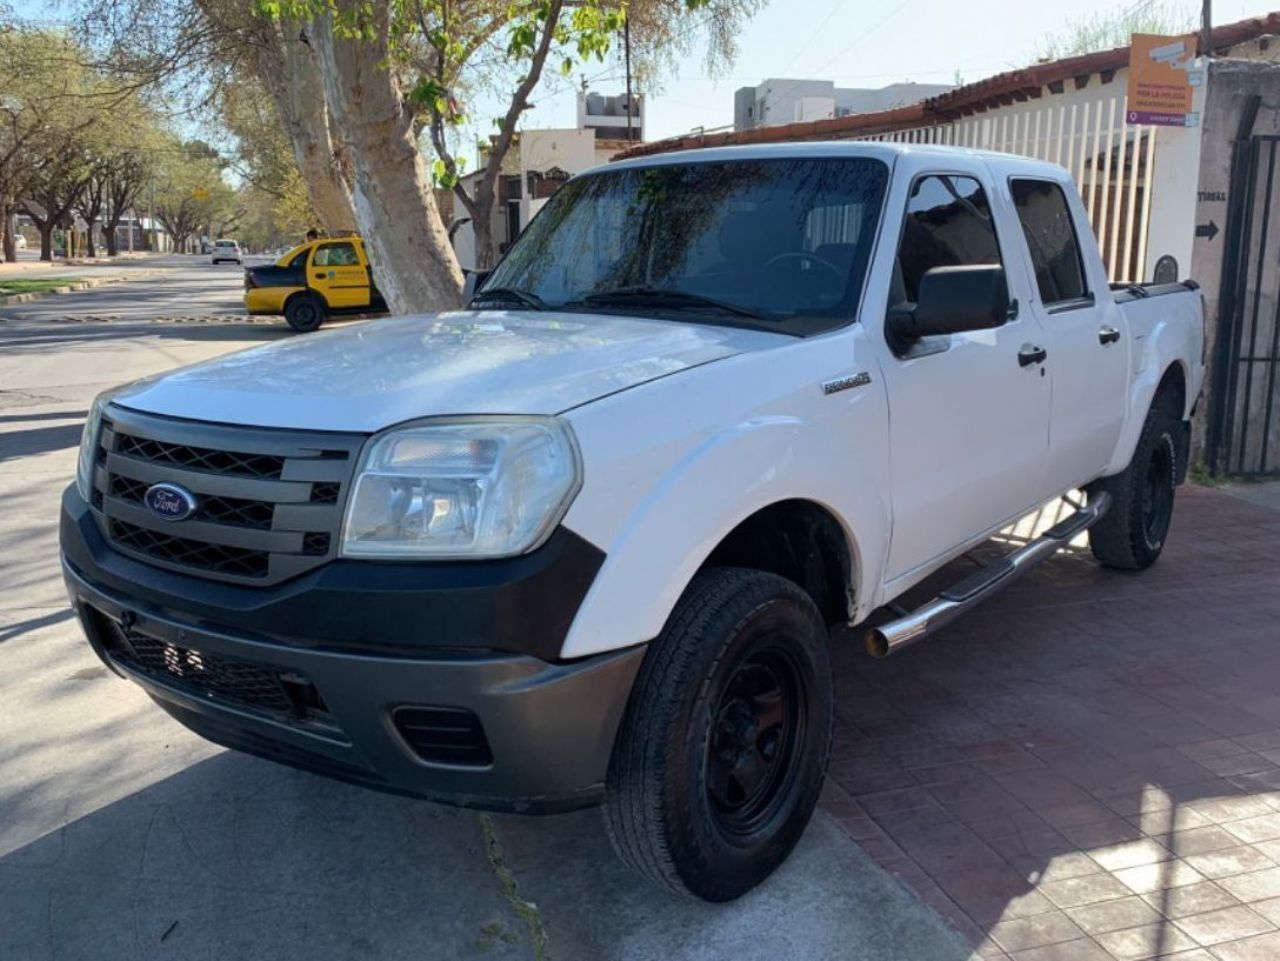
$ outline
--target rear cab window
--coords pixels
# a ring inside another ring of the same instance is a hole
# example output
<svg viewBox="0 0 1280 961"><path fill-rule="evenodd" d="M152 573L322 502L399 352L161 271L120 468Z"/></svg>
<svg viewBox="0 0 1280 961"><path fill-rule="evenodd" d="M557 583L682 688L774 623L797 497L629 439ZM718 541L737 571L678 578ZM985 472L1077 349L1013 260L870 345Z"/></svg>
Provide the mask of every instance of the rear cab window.
<svg viewBox="0 0 1280 961"><path fill-rule="evenodd" d="M1015 178L1010 181L1011 194L1026 242L1041 299L1046 308L1060 310L1091 304L1093 299L1088 290L1075 224L1061 185L1053 181L1029 178Z"/></svg>

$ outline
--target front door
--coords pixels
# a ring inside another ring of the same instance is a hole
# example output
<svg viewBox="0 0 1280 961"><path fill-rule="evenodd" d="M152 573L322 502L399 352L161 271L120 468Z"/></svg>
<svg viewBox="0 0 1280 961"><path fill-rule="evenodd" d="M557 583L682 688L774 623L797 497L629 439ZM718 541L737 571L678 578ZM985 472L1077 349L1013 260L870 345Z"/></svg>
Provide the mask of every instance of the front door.
<svg viewBox="0 0 1280 961"><path fill-rule="evenodd" d="M1028 359L1043 337L1036 316L1017 307L1027 293L1025 276L1007 267L1015 225L999 224L979 176L936 173L914 179L903 221L890 305L915 302L921 276L930 268L955 265L1004 264L1010 289L1010 318L1002 327L924 339L897 353L886 344L882 369L889 393L893 528L887 579L918 573L950 551L1031 508L1045 498L1051 388L1042 364Z"/></svg>
<svg viewBox="0 0 1280 961"><path fill-rule="evenodd" d="M334 241L319 244L314 249L308 271L308 285L322 294L331 309L348 309L366 307L370 304L369 272L362 262L355 245L348 241Z"/></svg>
<svg viewBox="0 0 1280 961"><path fill-rule="evenodd" d="M1053 383L1050 429L1049 478L1055 494L1097 478L1114 454L1126 412L1128 349L1124 319L1108 295L1099 301L1095 291L1107 289L1101 261L1094 257L1092 277L1082 256L1077 231L1089 229L1081 204L1074 219L1063 184L1045 179L1015 178L1009 184L1034 277L1029 307L1043 326L1048 369Z"/></svg>

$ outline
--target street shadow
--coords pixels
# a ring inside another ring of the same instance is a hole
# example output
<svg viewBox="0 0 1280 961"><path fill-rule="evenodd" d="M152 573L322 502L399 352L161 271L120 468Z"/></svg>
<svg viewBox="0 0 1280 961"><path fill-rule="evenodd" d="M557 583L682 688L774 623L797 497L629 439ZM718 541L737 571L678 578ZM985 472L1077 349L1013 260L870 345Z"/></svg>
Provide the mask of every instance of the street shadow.
<svg viewBox="0 0 1280 961"><path fill-rule="evenodd" d="M871 866L827 818L818 818L788 864L764 886L732 905L710 905L678 899L656 889L623 868L610 851L598 810L538 819L488 816L367 791L227 751L205 759L0 856L0 956L39 961L56 957L129 961L225 958L300 961L421 958L436 961L519 958L528 961L638 961L657 958L732 957L753 961L802 956L808 961L844 959L851 944L864 944L867 958L966 961L968 949L891 878Z"/></svg>
<svg viewBox="0 0 1280 961"><path fill-rule="evenodd" d="M68 347L101 344L142 337L190 342L242 342L247 346L270 342L288 336L297 336L282 323L280 327L240 322L215 323L111 322L112 323L49 324L6 331L0 326L0 338L6 352L14 355L55 353Z"/></svg>
<svg viewBox="0 0 1280 961"><path fill-rule="evenodd" d="M0 424L6 423L54 420L75 420L82 423L88 412L84 410L76 411L51 411L0 415Z"/></svg>
<svg viewBox="0 0 1280 961"><path fill-rule="evenodd" d="M532 957L527 930L506 900L489 864L475 815L370 792L228 752L215 755L6 853L0 860L0 956L28 961L61 958L129 961L220 958L312 961L362 958L507 959ZM10 797L10 812L25 810Z"/></svg>
<svg viewBox="0 0 1280 961"><path fill-rule="evenodd" d="M11 430L0 433L0 463L17 458L42 454L51 451L76 447L79 443L83 427L82 421L54 426L40 427L23 430Z"/></svg>
<svg viewBox="0 0 1280 961"><path fill-rule="evenodd" d="M69 607L64 610L60 610L5 626L0 626L0 644L23 636L36 631L42 628L52 626L72 619L74 615Z"/></svg>
<svg viewBox="0 0 1280 961"><path fill-rule="evenodd" d="M1141 575L1104 570L1080 542L932 637L884 661L872 661L849 632L833 643L838 707L831 780L842 792L825 806L878 863L910 885L976 947L994 944L1009 952L1072 941L1061 957L1094 957L1090 937L1118 957L1153 957L1196 948L1194 915L1255 901L1268 891L1251 874L1280 862L1280 779L1280 701L1273 682L1280 668L1280 516L1203 489L1184 488L1163 558ZM1272 921L1243 907L1237 921L1245 934L1275 930ZM1010 534L978 551L1003 553L1026 537ZM972 568L960 560L936 579L949 584Z"/></svg>

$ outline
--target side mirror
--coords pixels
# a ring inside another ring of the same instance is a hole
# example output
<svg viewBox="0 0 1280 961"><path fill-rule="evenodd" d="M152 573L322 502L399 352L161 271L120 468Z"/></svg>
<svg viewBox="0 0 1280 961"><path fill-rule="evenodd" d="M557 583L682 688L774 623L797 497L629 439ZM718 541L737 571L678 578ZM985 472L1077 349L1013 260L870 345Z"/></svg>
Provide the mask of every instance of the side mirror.
<svg viewBox="0 0 1280 961"><path fill-rule="evenodd" d="M464 286L462 300L463 304L468 303L473 297L477 291L489 277L491 271L464 270Z"/></svg>
<svg viewBox="0 0 1280 961"><path fill-rule="evenodd" d="M995 328L1004 324L1012 316L1004 268L998 265L967 265L932 268L921 277L916 305L899 305L889 311L886 324L891 339L900 343L914 341L921 337Z"/></svg>

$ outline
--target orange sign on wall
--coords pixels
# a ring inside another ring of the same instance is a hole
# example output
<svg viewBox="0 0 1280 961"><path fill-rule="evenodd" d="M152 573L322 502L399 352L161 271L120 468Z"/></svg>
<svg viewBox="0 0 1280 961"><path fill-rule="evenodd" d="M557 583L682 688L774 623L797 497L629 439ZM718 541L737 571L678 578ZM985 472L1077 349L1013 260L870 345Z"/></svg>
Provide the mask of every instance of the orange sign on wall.
<svg viewBox="0 0 1280 961"><path fill-rule="evenodd" d="M1194 87L1203 82L1203 69L1195 65L1197 37L1193 34L1177 37L1141 34L1134 34L1131 39L1129 73L1127 119L1129 123L1174 126L1195 126L1199 116L1192 111Z"/></svg>

